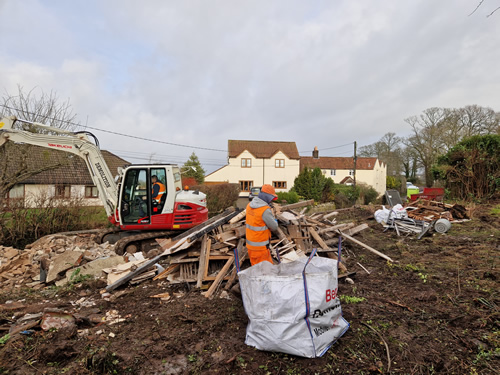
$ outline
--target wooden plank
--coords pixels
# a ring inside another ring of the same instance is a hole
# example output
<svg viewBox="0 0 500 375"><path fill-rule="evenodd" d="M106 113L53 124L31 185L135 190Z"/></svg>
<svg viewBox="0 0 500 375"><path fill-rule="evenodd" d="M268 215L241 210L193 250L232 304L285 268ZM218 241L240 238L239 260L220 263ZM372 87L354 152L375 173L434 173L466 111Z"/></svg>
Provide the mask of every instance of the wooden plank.
<svg viewBox="0 0 500 375"><path fill-rule="evenodd" d="M276 233L279 239L283 241L284 244L289 244L290 242L288 238L279 226L276 231Z"/></svg>
<svg viewBox="0 0 500 375"><path fill-rule="evenodd" d="M316 241L322 249L328 249L328 245L325 242L320 236L316 230L312 228L309 228L309 231L311 235Z"/></svg>
<svg viewBox="0 0 500 375"><path fill-rule="evenodd" d="M208 246L207 242L211 242L211 241L207 234L205 234L202 240L200 253L200 257L198 270L197 281L196 287L199 288L202 286L202 282L205 269L205 265L207 254L207 250Z"/></svg>
<svg viewBox="0 0 500 375"><path fill-rule="evenodd" d="M290 236L296 245L297 246L297 250L301 251L305 251L306 247L303 240L306 237L302 237L302 233L300 232L299 227L298 225L290 225L287 227L290 234Z"/></svg>
<svg viewBox="0 0 500 375"><path fill-rule="evenodd" d="M242 264L247 257L248 256L248 252L245 246L244 245L245 241L244 239L240 239L237 248L239 263L240 268ZM237 276L237 269L235 266L224 288L225 290L229 290L234 282Z"/></svg>
<svg viewBox="0 0 500 375"><path fill-rule="evenodd" d="M284 205L279 208L282 210L289 209L293 209L301 207L313 205L314 204L314 200L306 200L308 201L304 201L292 204Z"/></svg>
<svg viewBox="0 0 500 375"><path fill-rule="evenodd" d="M241 220L246 217L246 209L245 209L242 211L230 220L229 219L229 224L233 224Z"/></svg>
<svg viewBox="0 0 500 375"><path fill-rule="evenodd" d="M207 242L206 251L206 255L205 264L203 270L203 279L204 279L208 276L208 272L210 257L210 252L211 242Z"/></svg>
<svg viewBox="0 0 500 375"><path fill-rule="evenodd" d="M344 233L340 232L340 234L344 237L357 244L368 250L377 255L391 262L394 262L391 258L384 254L376 250L371 247L352 237Z"/></svg>
<svg viewBox="0 0 500 375"><path fill-rule="evenodd" d="M234 260L233 256L232 259L228 259L226 263L219 273L207 292L205 293L205 297L209 298L213 297L212 296L215 292L217 288L220 284L228 272Z"/></svg>
<svg viewBox="0 0 500 375"><path fill-rule="evenodd" d="M170 266L162 272L153 278L153 280L158 280L166 278L168 275L174 272L179 269L180 265L179 264L175 264Z"/></svg>
<svg viewBox="0 0 500 375"><path fill-rule="evenodd" d="M335 232L340 229L341 230L345 230L351 228L355 226L355 224L351 222L352 223L348 223L338 224L333 226L327 227L329 228L324 228L318 231L319 234L323 234L329 232Z"/></svg>
<svg viewBox="0 0 500 375"><path fill-rule="evenodd" d="M328 219L329 217L338 215L338 213L339 212L335 211L333 212L332 212L328 214L327 214L322 218L324 219Z"/></svg>
<svg viewBox="0 0 500 375"><path fill-rule="evenodd" d="M224 232L219 235L216 236L216 239L220 242L226 242L237 238L234 233L234 230L229 230L231 231Z"/></svg>

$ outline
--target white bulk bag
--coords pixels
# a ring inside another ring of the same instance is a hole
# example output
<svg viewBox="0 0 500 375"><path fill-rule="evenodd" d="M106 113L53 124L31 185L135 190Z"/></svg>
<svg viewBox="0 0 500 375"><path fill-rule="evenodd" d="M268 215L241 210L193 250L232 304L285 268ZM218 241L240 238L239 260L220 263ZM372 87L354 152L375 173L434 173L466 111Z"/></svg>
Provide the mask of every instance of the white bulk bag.
<svg viewBox="0 0 500 375"><path fill-rule="evenodd" d="M238 273L245 311L249 319L245 343L260 350L286 353L310 358L321 357L339 337L343 335L349 327L349 323L343 318L339 299L337 295L338 288L337 271L337 260L321 257L314 257L315 249L309 258L301 258L293 262L273 265L266 260Z"/></svg>

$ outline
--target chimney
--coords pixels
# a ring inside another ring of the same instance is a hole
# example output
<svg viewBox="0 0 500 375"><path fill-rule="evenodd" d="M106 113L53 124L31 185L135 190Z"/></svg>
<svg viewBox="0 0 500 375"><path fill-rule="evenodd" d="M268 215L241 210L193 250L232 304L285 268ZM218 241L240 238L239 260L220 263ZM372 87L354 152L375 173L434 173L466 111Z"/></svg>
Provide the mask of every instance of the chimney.
<svg viewBox="0 0 500 375"><path fill-rule="evenodd" d="M312 153L312 157L315 159L319 159L319 152L317 147L316 145Z"/></svg>

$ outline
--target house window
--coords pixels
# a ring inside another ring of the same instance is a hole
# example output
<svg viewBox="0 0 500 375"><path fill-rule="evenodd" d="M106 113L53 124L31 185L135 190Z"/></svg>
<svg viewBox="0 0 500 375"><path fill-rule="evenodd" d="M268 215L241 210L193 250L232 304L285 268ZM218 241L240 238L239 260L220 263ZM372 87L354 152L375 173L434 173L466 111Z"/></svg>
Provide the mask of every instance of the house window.
<svg viewBox="0 0 500 375"><path fill-rule="evenodd" d="M283 159L275 159L275 167L278 168L284 168L285 166L285 160Z"/></svg>
<svg viewBox="0 0 500 375"><path fill-rule="evenodd" d="M336 170L335 169L331 169L330 171L330 175L332 176L336 176Z"/></svg>
<svg viewBox="0 0 500 375"><path fill-rule="evenodd" d="M249 158L242 158L241 161L241 167L244 168L250 168L251 166L251 159Z"/></svg>
<svg viewBox="0 0 500 375"><path fill-rule="evenodd" d="M253 181L239 181L240 185L240 191L249 192L250 190L253 186Z"/></svg>
<svg viewBox="0 0 500 375"><path fill-rule="evenodd" d="M349 176L354 176L354 170L350 169L352 170L349 170Z"/></svg>
<svg viewBox="0 0 500 375"><path fill-rule="evenodd" d="M96 186L86 186L85 189L85 198L97 198L98 196L98 190Z"/></svg>
<svg viewBox="0 0 500 375"><path fill-rule="evenodd" d="M71 194L71 185L56 185L55 188L55 197L58 198L70 198Z"/></svg>
<svg viewBox="0 0 500 375"><path fill-rule="evenodd" d="M273 187L279 189L285 189L287 188L287 184L286 181L273 181Z"/></svg>

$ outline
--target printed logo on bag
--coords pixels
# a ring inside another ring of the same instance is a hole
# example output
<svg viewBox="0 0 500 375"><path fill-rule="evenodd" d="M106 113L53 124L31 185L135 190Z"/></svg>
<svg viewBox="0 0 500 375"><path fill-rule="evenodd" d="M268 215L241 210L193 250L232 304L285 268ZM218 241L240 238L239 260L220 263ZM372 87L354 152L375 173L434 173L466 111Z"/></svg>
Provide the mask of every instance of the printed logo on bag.
<svg viewBox="0 0 500 375"><path fill-rule="evenodd" d="M318 337L332 329L338 325L338 319L336 319L332 325L333 326L327 327L329 326L325 326L313 329L315 334L317 338Z"/></svg>
<svg viewBox="0 0 500 375"><path fill-rule="evenodd" d="M313 312L312 318L316 318L321 317L330 312L336 310L334 309L340 308L340 302L337 302L336 304L324 310L323 311L318 309Z"/></svg>
<svg viewBox="0 0 500 375"><path fill-rule="evenodd" d="M330 301L335 299L337 295L338 288L334 288L336 289L327 289L326 292L326 302L330 302Z"/></svg>

